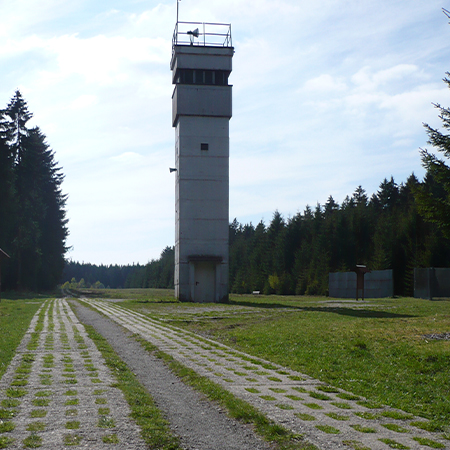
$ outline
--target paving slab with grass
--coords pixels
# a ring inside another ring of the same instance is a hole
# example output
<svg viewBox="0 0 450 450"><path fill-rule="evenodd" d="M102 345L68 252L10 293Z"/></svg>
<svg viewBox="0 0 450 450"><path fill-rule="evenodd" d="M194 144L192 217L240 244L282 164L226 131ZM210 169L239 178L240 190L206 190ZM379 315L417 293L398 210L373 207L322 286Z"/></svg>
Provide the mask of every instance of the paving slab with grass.
<svg viewBox="0 0 450 450"><path fill-rule="evenodd" d="M132 332L137 334L197 373L207 377L259 409L271 419L296 433L304 434L309 441L321 449L339 449L344 448L363 450L450 448L450 442L443 433L434 431L431 423L424 419L370 401L339 389L334 388L305 375L235 350L220 343L145 316L108 301L82 299L87 303Z"/></svg>
<svg viewBox="0 0 450 450"><path fill-rule="evenodd" d="M111 385L116 381L105 364L102 356L73 313L64 299L46 301L34 317L27 332L17 350L16 354L0 382L0 448L17 449L29 448L60 449L73 447L95 449L143 449L148 448L140 436L140 429L129 417L130 409L121 391Z"/></svg>

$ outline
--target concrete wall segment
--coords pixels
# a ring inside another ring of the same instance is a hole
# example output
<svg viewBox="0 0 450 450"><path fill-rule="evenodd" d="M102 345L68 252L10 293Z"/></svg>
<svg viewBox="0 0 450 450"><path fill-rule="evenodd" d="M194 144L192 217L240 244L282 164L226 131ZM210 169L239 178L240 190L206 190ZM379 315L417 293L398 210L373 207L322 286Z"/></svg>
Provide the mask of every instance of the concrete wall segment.
<svg viewBox="0 0 450 450"><path fill-rule="evenodd" d="M184 139L188 136L198 138L208 137L217 138L222 137L228 139L229 137L229 119L227 118L205 117L185 116L177 122L177 127L179 139Z"/></svg>
<svg viewBox="0 0 450 450"><path fill-rule="evenodd" d="M219 180L181 179L179 181L180 190L179 195L179 201L190 200L194 201L198 199L209 201L213 200L218 201L224 201L228 206L228 198L224 199L223 195L228 193L229 183L223 180Z"/></svg>
<svg viewBox="0 0 450 450"><path fill-rule="evenodd" d="M393 271L389 269L390 270L373 271L364 275L364 298L380 298L391 297L394 295L393 286ZM356 298L356 273L352 272L339 272L337 273L329 273L329 296L337 298Z"/></svg>
<svg viewBox="0 0 450 450"><path fill-rule="evenodd" d="M179 116L200 116L219 117L232 118L232 86L209 86L187 85L177 85L174 90L172 101L172 123L174 127L176 126Z"/></svg>

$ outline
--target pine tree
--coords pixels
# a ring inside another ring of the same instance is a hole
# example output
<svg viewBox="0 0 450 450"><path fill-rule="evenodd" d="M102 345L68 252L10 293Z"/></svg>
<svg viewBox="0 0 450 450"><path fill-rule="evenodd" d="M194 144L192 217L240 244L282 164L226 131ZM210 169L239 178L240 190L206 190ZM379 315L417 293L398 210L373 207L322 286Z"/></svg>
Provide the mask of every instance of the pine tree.
<svg viewBox="0 0 450 450"><path fill-rule="evenodd" d="M15 207L14 176L13 167L14 159L10 148L8 144L7 133L7 123L4 111L0 111L0 247L10 253L12 249L12 244L10 241L10 237L14 228L14 213Z"/></svg>
<svg viewBox="0 0 450 450"><path fill-rule="evenodd" d="M54 287L60 279L64 265L65 244L68 233L64 207L67 198L60 192L63 176L54 159L54 155L45 141L45 137L37 127L29 129L26 125L32 116L25 101L18 90L4 112L3 132L9 148L15 207L12 213L12 222L14 226L10 231L8 237L11 247L14 270L10 277L10 284L15 285L20 289L46 289Z"/></svg>
<svg viewBox="0 0 450 450"><path fill-rule="evenodd" d="M419 211L425 219L431 222L436 223L446 238L450 240L450 168L445 161L434 154L425 149L421 149L421 153L422 165L426 168L428 178L431 179L431 183L424 183L420 188L416 190L416 199ZM445 158L450 159L450 135L433 128L427 124L423 124L429 137L428 143L445 156ZM439 116L443 123L444 129L450 130L450 108L445 108L436 103L435 106L439 111ZM444 78L444 81L450 89L450 78ZM449 71L446 76L450 76Z"/></svg>

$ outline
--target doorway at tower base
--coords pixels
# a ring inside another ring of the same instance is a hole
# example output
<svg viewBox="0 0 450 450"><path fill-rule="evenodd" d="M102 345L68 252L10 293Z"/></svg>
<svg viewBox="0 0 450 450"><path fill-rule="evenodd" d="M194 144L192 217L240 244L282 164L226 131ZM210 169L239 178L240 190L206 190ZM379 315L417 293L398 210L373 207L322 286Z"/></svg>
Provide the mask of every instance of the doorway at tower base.
<svg viewBox="0 0 450 450"><path fill-rule="evenodd" d="M225 263L222 257L193 255L189 257L187 263L179 263L178 283L175 284L175 296L181 301L189 301L199 303L216 303L228 301L228 264Z"/></svg>

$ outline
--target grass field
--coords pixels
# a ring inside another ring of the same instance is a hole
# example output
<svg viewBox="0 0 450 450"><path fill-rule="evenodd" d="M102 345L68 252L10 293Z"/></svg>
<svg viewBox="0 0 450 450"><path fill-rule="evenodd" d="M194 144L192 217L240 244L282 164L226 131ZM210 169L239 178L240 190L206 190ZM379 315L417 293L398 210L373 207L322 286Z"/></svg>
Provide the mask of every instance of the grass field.
<svg viewBox="0 0 450 450"><path fill-rule="evenodd" d="M32 296L2 293L2 298L0 302L0 378L4 373L9 363L14 356L16 349L28 328L32 318L45 299L37 296Z"/></svg>
<svg viewBox="0 0 450 450"><path fill-rule="evenodd" d="M123 305L167 322L213 338L246 352L286 366L367 398L373 402L380 402L432 420L435 428L448 432L447 426L450 422L450 341L431 339L426 335L450 333L450 300L433 301L408 298L388 299L370 299L363 302L345 301L315 297L249 296L231 296L229 305L177 303L171 291L136 290L133 294L129 291L114 291L114 298L127 297Z"/></svg>

